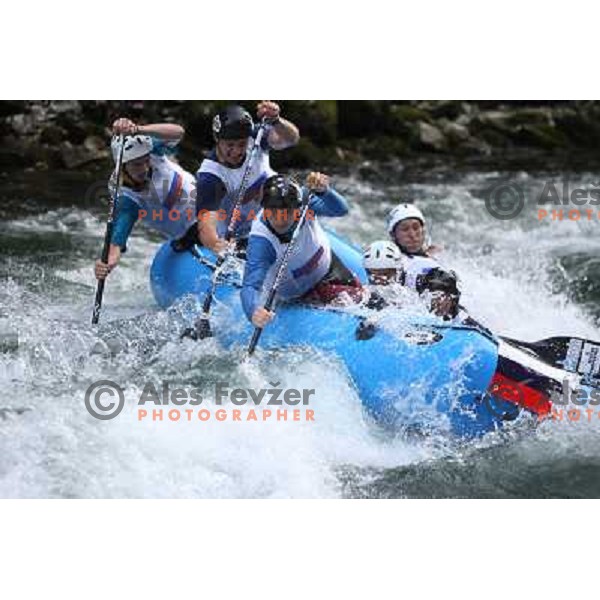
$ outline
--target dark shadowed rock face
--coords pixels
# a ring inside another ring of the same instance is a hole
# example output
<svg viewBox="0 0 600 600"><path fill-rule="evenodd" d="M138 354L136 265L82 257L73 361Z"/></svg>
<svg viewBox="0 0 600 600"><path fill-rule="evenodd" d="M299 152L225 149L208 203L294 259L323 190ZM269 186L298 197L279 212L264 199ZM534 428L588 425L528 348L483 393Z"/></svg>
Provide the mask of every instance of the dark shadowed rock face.
<svg viewBox="0 0 600 600"><path fill-rule="evenodd" d="M438 160L454 159L478 162L505 160L511 156L527 161L527 156L561 157L578 153L591 155L600 143L600 103L595 101L579 102L475 102L455 100L451 101L281 101L283 114L299 126L303 138L298 146L272 157L276 168L336 167L371 159L380 160L407 158ZM41 168L78 169L109 162L108 146L110 125L116 116L127 116L139 122L173 121L182 123L188 132L181 145L181 159L194 168L212 146L211 122L213 113L229 101L0 101L0 167L20 166ZM256 101L245 101L250 110Z"/></svg>

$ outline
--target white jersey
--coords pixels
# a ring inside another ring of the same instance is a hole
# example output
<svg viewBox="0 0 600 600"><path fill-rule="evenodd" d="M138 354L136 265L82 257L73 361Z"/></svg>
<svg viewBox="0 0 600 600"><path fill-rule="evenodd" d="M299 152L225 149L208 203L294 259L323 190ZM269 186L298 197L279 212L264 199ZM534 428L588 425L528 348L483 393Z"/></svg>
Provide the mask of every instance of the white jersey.
<svg viewBox="0 0 600 600"><path fill-rule="evenodd" d="M408 255L402 254L402 265L405 271L405 285L411 289L416 290L417 277L425 274L434 268L442 267L436 259L424 256Z"/></svg>
<svg viewBox="0 0 600 600"><path fill-rule="evenodd" d="M318 284L329 271L331 264L331 247L326 235L315 217L314 219L305 221L296 239L288 261L287 267L280 284L277 294L284 299L300 298ZM270 242L276 253L276 261L269 269L263 285L263 290L270 289L273 283L283 256L289 244L280 241L263 222L262 211L252 226L251 234L265 238Z"/></svg>
<svg viewBox="0 0 600 600"><path fill-rule="evenodd" d="M255 217L260 210L261 188L265 181L276 173L270 166L268 151L260 147L255 150L254 159L249 173L247 187L240 208L240 214L234 230L236 237L245 237L249 234L253 220L252 215L248 218L251 211ZM207 158L203 160L197 173L209 173L219 178L226 190L219 209L227 212L227 220L217 219L217 232L220 237L225 237L238 196L242 181L251 156L251 149L255 140L249 139L245 160L239 168L230 168L214 160Z"/></svg>
<svg viewBox="0 0 600 600"><path fill-rule="evenodd" d="M142 191L136 191L126 187L122 188L122 193L134 201L140 208L140 218L145 224L161 233L170 239L177 239L183 236L190 227L197 221L196 210L196 185L195 178L176 163L163 156L150 154L151 179Z"/></svg>

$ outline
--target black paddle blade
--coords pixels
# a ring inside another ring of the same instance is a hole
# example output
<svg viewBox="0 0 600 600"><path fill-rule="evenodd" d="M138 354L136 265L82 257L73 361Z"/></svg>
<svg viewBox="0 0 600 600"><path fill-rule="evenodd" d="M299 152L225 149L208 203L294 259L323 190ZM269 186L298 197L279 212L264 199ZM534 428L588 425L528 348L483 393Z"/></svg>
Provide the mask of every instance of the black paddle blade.
<svg viewBox="0 0 600 600"><path fill-rule="evenodd" d="M188 338L193 340L197 340L198 338L196 331L196 329L192 327L189 327L184 330L180 336L180 339L183 339Z"/></svg>
<svg viewBox="0 0 600 600"><path fill-rule="evenodd" d="M580 338L558 337L553 337L534 342L525 342L506 338L502 339L516 346L533 352L537 357L551 365L582 376L587 384L597 386L600 381L600 343Z"/></svg>
<svg viewBox="0 0 600 600"><path fill-rule="evenodd" d="M210 324L208 319L201 319L196 325L197 339L201 340L210 337L214 337L211 329Z"/></svg>
<svg viewBox="0 0 600 600"><path fill-rule="evenodd" d="M580 338L566 338L556 337L543 340L537 344L544 345L544 352L553 358L562 365L565 370L577 373L589 380L597 380L600 376L600 343Z"/></svg>
<svg viewBox="0 0 600 600"><path fill-rule="evenodd" d="M201 319L196 323L195 327L190 327L185 329L183 333L181 334L180 339L188 338L196 341L211 337L214 337L208 319Z"/></svg>

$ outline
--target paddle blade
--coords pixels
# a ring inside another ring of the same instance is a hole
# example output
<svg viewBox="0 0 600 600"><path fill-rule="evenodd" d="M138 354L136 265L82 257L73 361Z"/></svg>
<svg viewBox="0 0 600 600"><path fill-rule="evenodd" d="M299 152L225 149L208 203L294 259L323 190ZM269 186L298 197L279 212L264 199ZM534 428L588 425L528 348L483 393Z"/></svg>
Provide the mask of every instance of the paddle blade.
<svg viewBox="0 0 600 600"><path fill-rule="evenodd" d="M201 340L210 337L214 337L211 329L209 319L204 318L199 320L199 321L196 325L196 329L197 339Z"/></svg>
<svg viewBox="0 0 600 600"><path fill-rule="evenodd" d="M586 384L596 387L600 384L600 344L594 341L573 337L553 337L534 342L526 342L505 338L501 338L515 346L528 350L545 362L555 367L563 369L568 372L578 374Z"/></svg>
<svg viewBox="0 0 600 600"><path fill-rule="evenodd" d="M198 338L197 336L196 329L192 327L188 327L181 333L180 338L180 339L184 339L189 338L187 339L197 340Z"/></svg>
<svg viewBox="0 0 600 600"><path fill-rule="evenodd" d="M185 329L181 335L180 339L188 338L196 341L211 337L214 337L208 319L202 318L196 323L194 327L190 327Z"/></svg>

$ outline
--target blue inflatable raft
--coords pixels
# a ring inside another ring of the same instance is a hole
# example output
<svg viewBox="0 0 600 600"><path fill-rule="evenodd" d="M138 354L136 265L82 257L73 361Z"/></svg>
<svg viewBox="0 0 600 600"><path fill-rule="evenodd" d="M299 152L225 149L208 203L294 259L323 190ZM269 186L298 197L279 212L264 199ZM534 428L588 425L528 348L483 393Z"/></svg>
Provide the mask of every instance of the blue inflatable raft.
<svg viewBox="0 0 600 600"><path fill-rule="evenodd" d="M478 329L447 325L439 319L425 315L406 315L400 310L386 310L370 335L356 336L364 317L355 313L294 303L278 306L276 318L264 329L258 350L267 350L305 346L336 355L343 363L356 388L365 409L378 424L399 432L406 429L439 430L464 438L477 437L502 426L512 406L497 398L490 410L490 397L487 392L495 372L498 359L498 344L494 338ZM210 285L215 257L210 251L200 247L201 261L190 252L176 253L167 242L157 252L151 270L151 287L156 300L163 309L189 294L203 301ZM211 321L215 337L227 349L237 346L247 347L254 330L243 312L239 296L240 278L229 275L217 288ZM333 250L343 263L365 283L366 279L360 252L333 234L329 234Z"/></svg>

